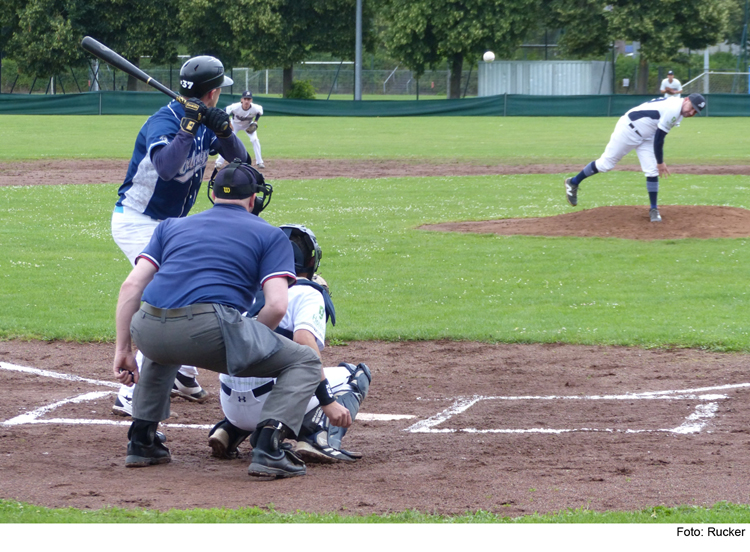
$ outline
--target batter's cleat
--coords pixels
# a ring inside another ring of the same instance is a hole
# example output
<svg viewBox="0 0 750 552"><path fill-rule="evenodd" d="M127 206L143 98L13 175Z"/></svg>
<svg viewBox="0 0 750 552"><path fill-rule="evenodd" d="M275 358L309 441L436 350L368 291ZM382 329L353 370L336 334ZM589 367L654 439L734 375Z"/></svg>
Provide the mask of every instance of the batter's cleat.
<svg viewBox="0 0 750 552"><path fill-rule="evenodd" d="M181 397L193 402L203 403L209 399L209 393L203 389L197 381L196 378L183 375L182 373L178 372L174 382L171 394L172 397Z"/></svg>
<svg viewBox="0 0 750 552"><path fill-rule="evenodd" d="M331 448L330 446L322 447L312 442L301 440L292 448L296 455L305 462L331 464L329 463L354 462L358 458L350 456L342 451ZM355 453L354 454L361 458L361 454Z"/></svg>
<svg viewBox="0 0 750 552"><path fill-rule="evenodd" d="M128 417L132 417L132 397L128 397L124 396L118 394L112 407L112 413L119 416Z"/></svg>
<svg viewBox="0 0 750 552"><path fill-rule="evenodd" d="M662 220L661 216L657 208L651 208L649 212L650 218L650 222L661 222Z"/></svg>
<svg viewBox="0 0 750 552"><path fill-rule="evenodd" d="M577 206L577 197L578 185L571 183L572 178L566 178L565 181L566 196L567 200L571 206Z"/></svg>
<svg viewBox="0 0 750 552"><path fill-rule="evenodd" d="M260 164L257 164L257 168L262 169L266 168L264 167L266 166L262 163L258 163Z"/></svg>

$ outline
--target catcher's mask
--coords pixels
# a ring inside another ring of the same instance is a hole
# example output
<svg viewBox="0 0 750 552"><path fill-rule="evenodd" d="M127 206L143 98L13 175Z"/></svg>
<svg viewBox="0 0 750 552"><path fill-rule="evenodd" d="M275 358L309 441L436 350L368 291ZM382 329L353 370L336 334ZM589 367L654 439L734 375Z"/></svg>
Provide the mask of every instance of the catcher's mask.
<svg viewBox="0 0 750 552"><path fill-rule="evenodd" d="M212 190L217 198L228 199L244 199L257 193L252 214L259 215L270 203L273 190L271 184L265 182L263 175L250 165L236 159L218 172L215 168L209 181L207 191L209 200L213 203Z"/></svg>
<svg viewBox="0 0 750 552"><path fill-rule="evenodd" d="M312 275L317 271L322 257L322 251L318 243L314 233L303 225L290 224L280 226L280 228L291 241L294 253L295 265L295 269L297 274L309 272Z"/></svg>

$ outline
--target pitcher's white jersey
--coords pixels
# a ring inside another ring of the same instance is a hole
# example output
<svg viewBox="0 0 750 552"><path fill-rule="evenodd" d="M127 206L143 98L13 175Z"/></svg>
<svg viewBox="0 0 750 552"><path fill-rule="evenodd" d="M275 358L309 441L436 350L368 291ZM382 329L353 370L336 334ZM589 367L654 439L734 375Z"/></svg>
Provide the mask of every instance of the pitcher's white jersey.
<svg viewBox="0 0 750 552"><path fill-rule="evenodd" d="M658 98L642 104L633 108L621 117L620 121L632 126L644 140L649 140L653 138L658 128L667 133L674 127L678 126L683 117L681 113L683 102L682 98L676 97L669 98Z"/></svg>

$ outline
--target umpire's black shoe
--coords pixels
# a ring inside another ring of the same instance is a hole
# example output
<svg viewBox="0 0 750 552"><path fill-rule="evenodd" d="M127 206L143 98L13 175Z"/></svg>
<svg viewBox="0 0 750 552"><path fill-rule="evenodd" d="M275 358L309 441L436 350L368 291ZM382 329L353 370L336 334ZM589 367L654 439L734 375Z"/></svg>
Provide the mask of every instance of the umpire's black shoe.
<svg viewBox="0 0 750 552"><path fill-rule="evenodd" d="M171 460L171 455L169 450L163 443L162 437L165 441L166 439L163 434L157 435L156 429L159 423L140 420L134 420L129 430L128 435L130 439L127 449L126 467L143 467L151 465L169 463Z"/></svg>
<svg viewBox="0 0 750 552"><path fill-rule="evenodd" d="M572 178L566 178L565 180L566 196L568 201L571 206L577 206L577 197L578 185L571 182Z"/></svg>
<svg viewBox="0 0 750 552"><path fill-rule="evenodd" d="M285 478L298 476L302 476L306 474L306 467L303 461L292 452L288 446L284 445L274 454L268 452L257 448L253 449L252 458L252 462L248 468L248 473L250 476L275 479L276 478Z"/></svg>
<svg viewBox="0 0 750 552"><path fill-rule="evenodd" d="M283 438L293 433L289 428L279 421L269 419L260 423L251 437L251 443L253 447L252 462L248 468L248 475L270 479L292 477L306 475L306 468L304 462L292 452L291 447L287 444L282 444Z"/></svg>

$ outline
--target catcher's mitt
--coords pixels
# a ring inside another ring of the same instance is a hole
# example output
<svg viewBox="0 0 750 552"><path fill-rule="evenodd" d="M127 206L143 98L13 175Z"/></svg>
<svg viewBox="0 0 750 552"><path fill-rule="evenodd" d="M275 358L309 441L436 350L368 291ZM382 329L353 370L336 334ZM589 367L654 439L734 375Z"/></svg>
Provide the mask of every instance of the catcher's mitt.
<svg viewBox="0 0 750 552"><path fill-rule="evenodd" d="M258 124L256 122L252 122L248 127L246 130L247 133L250 134L254 133L257 129L258 128Z"/></svg>

